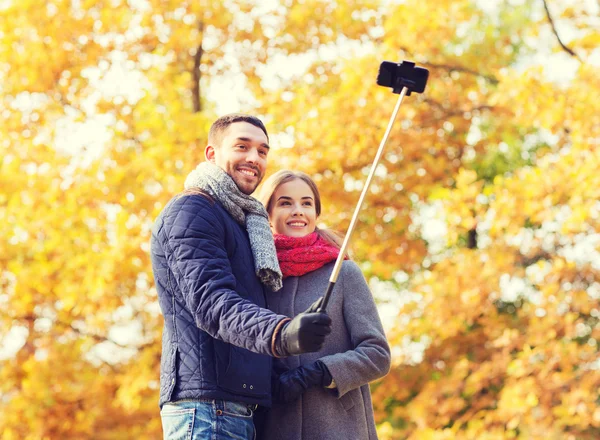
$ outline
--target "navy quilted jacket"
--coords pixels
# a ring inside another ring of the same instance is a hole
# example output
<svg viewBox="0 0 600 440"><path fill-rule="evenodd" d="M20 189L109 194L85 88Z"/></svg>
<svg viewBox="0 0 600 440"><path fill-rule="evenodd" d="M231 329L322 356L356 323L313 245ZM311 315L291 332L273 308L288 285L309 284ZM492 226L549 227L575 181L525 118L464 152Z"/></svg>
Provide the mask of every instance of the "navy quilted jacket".
<svg viewBox="0 0 600 440"><path fill-rule="evenodd" d="M160 406L167 402L185 399L223 399L270 406L271 339L275 327L284 317L266 309L265 288L255 275L254 262L246 229L237 223L220 204L202 195L180 195L169 202L157 219L153 227L151 243L151 258L160 307L164 317L160 383Z"/></svg>

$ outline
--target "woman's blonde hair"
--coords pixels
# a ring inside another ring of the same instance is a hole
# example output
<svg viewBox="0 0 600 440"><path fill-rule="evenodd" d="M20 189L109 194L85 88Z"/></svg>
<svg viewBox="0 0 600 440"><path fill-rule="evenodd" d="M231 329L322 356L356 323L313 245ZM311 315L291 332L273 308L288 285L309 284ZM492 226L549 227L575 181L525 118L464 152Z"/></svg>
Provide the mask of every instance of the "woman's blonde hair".
<svg viewBox="0 0 600 440"><path fill-rule="evenodd" d="M271 215L274 201L273 196L276 191L281 185L294 180L300 180L306 183L310 188L313 193L315 201L315 208L317 219L321 213L321 197L317 186L313 179L305 173L299 171L281 170L272 175L264 182L258 195L258 199L265 207L269 215ZM315 232L332 245L340 249L343 241L343 235L336 231L329 229L321 229L316 226Z"/></svg>

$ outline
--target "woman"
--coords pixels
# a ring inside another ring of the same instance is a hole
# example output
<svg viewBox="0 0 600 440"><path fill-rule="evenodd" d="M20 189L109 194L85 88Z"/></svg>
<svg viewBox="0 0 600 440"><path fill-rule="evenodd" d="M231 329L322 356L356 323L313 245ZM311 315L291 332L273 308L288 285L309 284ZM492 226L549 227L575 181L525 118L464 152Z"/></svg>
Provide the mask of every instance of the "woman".
<svg viewBox="0 0 600 440"><path fill-rule="evenodd" d="M358 266L353 261L345 259L326 311L333 321L332 332L327 336L324 347L318 352L276 360L276 373L273 383L273 408L267 413L262 436L263 440L355 439L362 440L377 438L368 383L386 375L390 367L390 351L372 295ZM264 182L259 198L267 210L284 279L282 290L268 294L267 302L270 309L278 313L292 317L304 310L324 295L341 243L340 238L330 231L317 228L316 223L321 211L321 201L317 186L309 176L303 173L284 170L278 172Z"/></svg>

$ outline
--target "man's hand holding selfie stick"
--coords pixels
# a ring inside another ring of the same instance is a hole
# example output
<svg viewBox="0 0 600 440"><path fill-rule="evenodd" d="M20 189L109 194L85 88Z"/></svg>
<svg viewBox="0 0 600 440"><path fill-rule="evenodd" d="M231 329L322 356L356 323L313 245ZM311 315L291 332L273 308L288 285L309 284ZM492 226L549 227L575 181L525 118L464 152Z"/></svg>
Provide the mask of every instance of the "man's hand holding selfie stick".
<svg viewBox="0 0 600 440"><path fill-rule="evenodd" d="M331 333L331 318L324 312L319 312L323 298L321 297L306 310L285 323L280 331L276 336L274 347L275 354L279 357L281 357L319 351L322 347L325 341L325 337Z"/></svg>

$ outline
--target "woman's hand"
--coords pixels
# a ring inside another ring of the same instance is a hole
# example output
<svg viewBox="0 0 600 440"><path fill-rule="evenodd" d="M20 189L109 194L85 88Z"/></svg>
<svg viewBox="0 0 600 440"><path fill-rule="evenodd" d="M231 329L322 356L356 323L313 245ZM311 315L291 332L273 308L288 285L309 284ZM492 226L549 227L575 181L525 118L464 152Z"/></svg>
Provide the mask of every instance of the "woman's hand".
<svg viewBox="0 0 600 440"><path fill-rule="evenodd" d="M286 371L278 376L274 376L272 387L273 400L278 403L289 403L296 400L309 388L315 386L328 387L332 381L332 376L324 363L320 361L315 361L314 363L302 366L295 369Z"/></svg>

